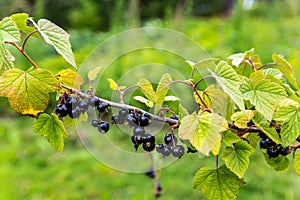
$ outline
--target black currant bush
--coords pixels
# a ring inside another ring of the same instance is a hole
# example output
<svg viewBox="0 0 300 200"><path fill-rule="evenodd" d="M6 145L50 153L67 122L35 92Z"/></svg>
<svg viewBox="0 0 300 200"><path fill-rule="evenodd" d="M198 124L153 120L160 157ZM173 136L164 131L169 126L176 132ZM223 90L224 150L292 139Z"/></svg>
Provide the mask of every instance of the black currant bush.
<svg viewBox="0 0 300 200"><path fill-rule="evenodd" d="M198 152L206 156L212 156L216 161L215 168L202 167L195 175L194 182L194 187L202 192L206 199L237 199L239 187L245 184L244 175L249 165L250 157L256 149L262 152L268 164L278 171L282 171L289 166L292 158L296 173L300 176L300 155L299 151L300 123L300 89L297 83L292 66L280 55L272 54L273 63L262 64L258 56L252 49L243 53L234 54L223 60L216 58L205 58L197 62L187 61L191 69L190 78L185 80L175 79L168 73L162 74L156 88L145 78L141 78L136 85L128 86L120 86L111 78L107 79L111 90L118 92L119 96L119 102L110 101L98 95L90 83L96 78L100 68L96 68L88 72L89 88L84 87L84 79L72 70L64 69L56 74L37 65L25 51L27 41L33 36L39 35L47 44L52 45L59 54L72 66L77 69L69 40L69 35L61 28L46 19L41 19L36 22L26 14L21 13L0 20L0 96L7 98L12 109L24 115L36 118L32 130L44 138L58 151L62 152L64 147L64 138L69 136L66 128L87 121L102 134L109 134L110 126L126 126L131 128L130 136L134 151L144 151L153 161L153 153L164 159L173 158L179 159L187 153L194 153ZM170 87L179 83L190 89L192 98L198 105L191 113L179 102L179 97L170 94ZM14 56L10 52L9 45L15 47L33 66L24 71L14 66ZM124 97L131 89L138 89L142 95L132 97L148 107L152 112L133 106L124 103ZM157 200L163 193L152 161L150 168L145 174L154 180L154 196ZM165 123L163 139L159 141L156 135L151 132L151 125L157 121ZM57 93L57 105L52 114L45 113L49 100L49 93ZM196 73L199 68L205 69L208 74L197 78ZM96 112L98 117L89 120L89 110ZM213 80L212 84L205 84L205 88L200 87L203 81L209 79ZM174 107L166 107L168 100L177 102ZM114 113L112 108L119 109ZM25 35L23 40L20 33Z"/></svg>

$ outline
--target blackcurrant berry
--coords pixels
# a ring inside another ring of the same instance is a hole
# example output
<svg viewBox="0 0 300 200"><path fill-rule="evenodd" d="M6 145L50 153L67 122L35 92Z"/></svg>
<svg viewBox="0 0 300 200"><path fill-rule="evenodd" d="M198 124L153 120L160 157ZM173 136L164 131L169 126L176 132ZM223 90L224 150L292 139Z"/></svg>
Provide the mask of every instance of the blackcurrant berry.
<svg viewBox="0 0 300 200"><path fill-rule="evenodd" d="M133 135L138 135L143 136L145 133L145 129L143 127L137 126L135 127L134 127L133 131Z"/></svg>
<svg viewBox="0 0 300 200"><path fill-rule="evenodd" d="M146 126L148 126L152 121L151 116L147 113L143 113L140 117L139 121L139 125L143 127Z"/></svg>
<svg viewBox="0 0 300 200"><path fill-rule="evenodd" d="M136 142L134 145L135 150L137 151L139 146L138 142L137 144Z"/></svg>
<svg viewBox="0 0 300 200"><path fill-rule="evenodd" d="M68 110L72 110L76 108L78 106L78 102L77 98L70 96L68 96L65 98L66 102L67 103L65 103L68 109Z"/></svg>
<svg viewBox="0 0 300 200"><path fill-rule="evenodd" d="M164 141L166 145L173 146L174 145L174 141L176 145L177 141L177 138L173 135L169 133L165 135Z"/></svg>
<svg viewBox="0 0 300 200"><path fill-rule="evenodd" d="M157 191L162 191L162 187L160 183L158 183L157 186Z"/></svg>
<svg viewBox="0 0 300 200"><path fill-rule="evenodd" d="M131 140L133 144L142 144L143 142L142 141L142 137L141 136L137 136L133 135L132 137L131 135Z"/></svg>
<svg viewBox="0 0 300 200"><path fill-rule="evenodd" d="M128 114L128 110L125 109L121 109L120 108L119 113L120 118L124 118L124 120L129 113Z"/></svg>
<svg viewBox="0 0 300 200"><path fill-rule="evenodd" d="M155 143L155 138L152 134L148 133L146 133L146 134L142 136L142 142L144 143L148 142L153 143Z"/></svg>
<svg viewBox="0 0 300 200"><path fill-rule="evenodd" d="M90 106L94 107L99 105L99 98L95 96L91 96L88 103L89 103Z"/></svg>
<svg viewBox="0 0 300 200"><path fill-rule="evenodd" d="M94 118L91 122L91 125L94 127L98 127L99 123L99 120L95 118L95 120Z"/></svg>
<svg viewBox="0 0 300 200"><path fill-rule="evenodd" d="M272 140L269 138L268 138L264 141L266 141L266 145L269 149L270 148L276 145L276 143Z"/></svg>
<svg viewBox="0 0 300 200"><path fill-rule="evenodd" d="M154 150L155 146L155 143L147 142L142 144L144 145L142 146L145 151L152 152L150 151Z"/></svg>
<svg viewBox="0 0 300 200"><path fill-rule="evenodd" d="M156 146L156 150L158 153L162 153L164 149L164 145L162 144L157 144Z"/></svg>
<svg viewBox="0 0 300 200"><path fill-rule="evenodd" d="M184 153L184 147L181 145L176 145L172 150L172 155L175 157L181 158Z"/></svg>
<svg viewBox="0 0 300 200"><path fill-rule="evenodd" d="M59 104L56 106L55 113L56 113L60 115L62 117L64 117L68 115L68 110L65 104Z"/></svg>
<svg viewBox="0 0 300 200"><path fill-rule="evenodd" d="M148 177L153 179L154 177L155 179L155 172L153 170L149 169L150 170L145 171L145 175L148 176Z"/></svg>
<svg viewBox="0 0 300 200"><path fill-rule="evenodd" d="M98 106L97 105L97 110L101 113L105 112L107 109L109 105L105 102L100 102Z"/></svg>
<svg viewBox="0 0 300 200"><path fill-rule="evenodd" d="M121 117L117 114L113 114L111 118L111 123L114 124L121 124L126 120L123 118L119 118Z"/></svg>
<svg viewBox="0 0 300 200"><path fill-rule="evenodd" d="M290 147L285 147L285 148L281 146L279 149L279 151L280 155L285 156L289 154L290 153L289 148Z"/></svg>
<svg viewBox="0 0 300 200"><path fill-rule="evenodd" d="M177 120L178 120L178 116L176 115L174 115L170 117L170 119ZM176 123L173 123L169 122L170 127L171 126L176 125Z"/></svg>
<svg viewBox="0 0 300 200"><path fill-rule="evenodd" d="M167 156L169 156L171 153L171 148L168 146L164 146L162 152L161 151L162 155Z"/></svg>
<svg viewBox="0 0 300 200"><path fill-rule="evenodd" d="M279 150L277 148L273 148L272 150L272 148L268 148L267 150L267 154L270 156L268 157L275 158L279 156Z"/></svg>
<svg viewBox="0 0 300 200"><path fill-rule="evenodd" d="M76 107L76 108L70 111L69 116L69 117L74 118L79 118L81 113L78 107Z"/></svg>
<svg viewBox="0 0 300 200"><path fill-rule="evenodd" d="M126 120L128 124L128 125L132 126L136 126L138 124L138 120L136 116L133 114L129 114L126 116Z"/></svg>
<svg viewBox="0 0 300 200"><path fill-rule="evenodd" d="M85 101L87 100L83 100L81 101L80 101L78 105L81 112L86 112L88 110L88 106L89 106L87 102Z"/></svg>
<svg viewBox="0 0 300 200"><path fill-rule="evenodd" d="M109 129L109 124L105 121L103 121L99 123L98 128L99 132L102 133L106 133Z"/></svg>
<svg viewBox="0 0 300 200"><path fill-rule="evenodd" d="M260 148L263 149L267 149L266 141L263 139L261 139L260 142Z"/></svg>
<svg viewBox="0 0 300 200"><path fill-rule="evenodd" d="M258 134L260 138L264 139L265 141L268 137L262 132L259 132Z"/></svg>

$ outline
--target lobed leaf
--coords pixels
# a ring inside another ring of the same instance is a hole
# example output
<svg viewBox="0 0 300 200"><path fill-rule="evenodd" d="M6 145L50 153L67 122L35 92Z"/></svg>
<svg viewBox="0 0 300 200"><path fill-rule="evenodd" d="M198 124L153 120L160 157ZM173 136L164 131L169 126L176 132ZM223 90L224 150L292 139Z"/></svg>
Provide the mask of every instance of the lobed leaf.
<svg viewBox="0 0 300 200"><path fill-rule="evenodd" d="M221 158L225 161L225 165L240 178L242 178L247 169L249 165L249 159L250 155L254 153L254 149L251 145L244 141L240 140L239 140L232 146L227 146L223 152Z"/></svg>
<svg viewBox="0 0 300 200"><path fill-rule="evenodd" d="M269 158L268 154L266 153L264 153L265 161L266 159L267 163L277 171L282 171L288 168L290 165L289 159L285 156L279 155L278 157L274 158Z"/></svg>
<svg viewBox="0 0 300 200"><path fill-rule="evenodd" d="M250 110L241 110L243 111L236 112L231 116L231 120L233 120L235 125L239 128L247 128L247 123L249 123L254 116L254 111Z"/></svg>
<svg viewBox="0 0 300 200"><path fill-rule="evenodd" d="M20 33L16 24L11 18L7 17L4 17L0 22L0 39L1 37L4 42L20 42L21 40L21 38Z"/></svg>
<svg viewBox="0 0 300 200"><path fill-rule="evenodd" d="M59 120L57 115L53 113L49 115L45 113L40 115L37 119L35 119L33 126L33 131L39 135L46 138L53 148L60 152L62 152L64 147L64 137L65 137L69 136L66 131L64 127L62 122Z"/></svg>
<svg viewBox="0 0 300 200"><path fill-rule="evenodd" d="M59 89L59 85L57 80L51 73L46 70L42 69L37 69L31 68L26 71L21 70L16 68L14 68L4 72L0 78L0 95L8 98L11 107L18 112L22 114L37 117L39 112L43 112L46 108L48 104L49 98L49 92L54 92Z"/></svg>
<svg viewBox="0 0 300 200"><path fill-rule="evenodd" d="M5 46L4 41L3 43L2 39L0 35L0 74L4 73L2 72L4 71L15 67L14 64L15 59L8 50Z"/></svg>
<svg viewBox="0 0 300 200"><path fill-rule="evenodd" d="M29 16L27 13L17 13L10 16L10 18L14 21L16 25L19 30L26 34L28 34L34 31L35 29L32 27L27 26L27 22L30 17Z"/></svg>
<svg viewBox="0 0 300 200"><path fill-rule="evenodd" d="M232 200L237 199L237 198L239 191L239 187L245 184L244 180L239 178L224 165L223 165L217 169L212 168L204 167L197 171L197 172L194 178L194 188L200 190L203 194L206 200Z"/></svg>

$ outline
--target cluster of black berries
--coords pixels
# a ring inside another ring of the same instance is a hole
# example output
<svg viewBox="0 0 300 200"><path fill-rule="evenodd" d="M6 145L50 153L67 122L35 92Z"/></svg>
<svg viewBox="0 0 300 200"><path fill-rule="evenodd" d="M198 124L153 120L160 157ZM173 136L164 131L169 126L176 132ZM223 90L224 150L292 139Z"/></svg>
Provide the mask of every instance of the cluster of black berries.
<svg viewBox="0 0 300 200"><path fill-rule="evenodd" d="M134 145L134 148L137 150L140 144L142 146L144 150L149 152L155 149L155 138L150 132L146 131L144 127L145 127L152 123L152 117L147 113L141 113L138 111L122 109L120 109L118 113L119 114L113 114L111 120L112 124L123 124L125 121L127 125L133 127L133 135L131 136L131 140Z"/></svg>
<svg viewBox="0 0 300 200"><path fill-rule="evenodd" d="M175 157L180 158L183 156L184 152L185 151L183 146L177 144L177 138L174 134L170 133L169 133L165 135L164 140L164 144L157 144L156 147L157 152L162 154L164 156L168 156L172 154Z"/></svg>
<svg viewBox="0 0 300 200"><path fill-rule="evenodd" d="M77 98L72 96L66 95L60 97L60 103L56 106L55 113L56 113L61 117L66 117L67 115L72 118L79 118L81 113L83 113L87 111L89 106L88 102L86 100Z"/></svg>
<svg viewBox="0 0 300 200"><path fill-rule="evenodd" d="M263 133L259 133L260 138L261 136L260 144L260 148L268 150L267 151L267 153L270 158L275 158L279 156L280 155L285 156L289 154L290 152L289 147L282 147L282 146L277 144L272 140L264 134Z"/></svg>

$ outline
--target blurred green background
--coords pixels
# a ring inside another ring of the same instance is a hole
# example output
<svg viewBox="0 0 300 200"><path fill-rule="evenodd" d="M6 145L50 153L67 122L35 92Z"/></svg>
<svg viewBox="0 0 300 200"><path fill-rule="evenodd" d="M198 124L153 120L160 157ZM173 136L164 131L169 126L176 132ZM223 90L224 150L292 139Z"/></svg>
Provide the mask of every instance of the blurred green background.
<svg viewBox="0 0 300 200"><path fill-rule="evenodd" d="M282 54L293 66L298 78L300 78L300 2L296 0L243 0L238 1L228 0L168 0L164 1L156 0L70 0L66 1L56 0L0 0L0 17L2 18L16 12L27 12L36 19L47 18L67 30L71 36L71 41L77 62L79 66L94 48L97 44L115 34L133 28L150 26L174 29L183 33L195 40L213 57L225 58L231 54L248 50L253 47L261 57L263 63L271 62L272 53ZM56 153L43 138L39 137L33 133L32 128L33 119L20 116L8 108L7 99L0 98L0 199L135 199L152 199L153 184L151 180L142 174L131 174L119 172L100 163L89 154L81 142L76 132L71 128L71 138L66 139L64 154ZM264 160L262 154L259 150L250 157L251 163L244 180L249 184L242 187L238 199L293 200L300 199L300 192L299 188L300 178L296 175L292 166L287 171L276 173ZM199 159L197 155L186 154L172 165L162 170L160 181L163 187L162 199L201 199L203 195L199 191L192 189L194 173L202 166L213 166L214 160L209 158ZM27 46L26 51L41 66L56 71L71 67L52 49L33 37ZM142 55L128 61L120 59L117 63L128 69L143 61ZM20 56L17 56L17 66L24 69L29 68L29 63ZM109 76L117 81L122 74L113 71ZM159 57L159 63L170 63L169 56ZM153 60L158 60L157 54L149 54L146 59ZM50 104L49 111L53 110L55 103L55 93ZM111 95L110 91L103 90L100 95L106 97ZM120 142L131 145L129 138L123 138ZM103 88L109 88L108 83L103 83ZM103 153L110 154L109 149ZM118 130L113 129L112 134Z"/></svg>

